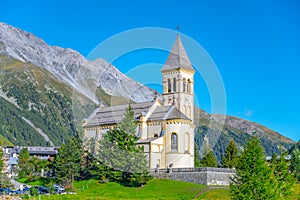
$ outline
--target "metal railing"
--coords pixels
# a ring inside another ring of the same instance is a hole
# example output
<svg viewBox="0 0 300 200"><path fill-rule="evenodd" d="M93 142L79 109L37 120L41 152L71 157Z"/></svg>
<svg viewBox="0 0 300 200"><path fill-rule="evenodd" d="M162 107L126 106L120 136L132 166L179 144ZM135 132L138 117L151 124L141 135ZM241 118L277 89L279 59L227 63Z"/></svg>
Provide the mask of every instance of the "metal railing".
<svg viewBox="0 0 300 200"><path fill-rule="evenodd" d="M162 173L167 173L171 172L173 173L190 172L211 172L228 173L235 173L236 171L235 169L223 168L206 167L203 167L199 168L167 168L169 169L149 170L155 172L156 171Z"/></svg>

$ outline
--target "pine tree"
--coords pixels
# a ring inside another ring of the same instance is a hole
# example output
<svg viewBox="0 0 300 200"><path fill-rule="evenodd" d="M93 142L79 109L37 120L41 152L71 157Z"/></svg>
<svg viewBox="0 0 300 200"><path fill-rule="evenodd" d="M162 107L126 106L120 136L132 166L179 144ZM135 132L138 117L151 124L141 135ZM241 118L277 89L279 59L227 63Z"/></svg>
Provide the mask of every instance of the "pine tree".
<svg viewBox="0 0 300 200"><path fill-rule="evenodd" d="M197 167L202 167L202 165L199 154L199 148L197 144L195 142L195 145L194 152L195 150L194 155L194 166Z"/></svg>
<svg viewBox="0 0 300 200"><path fill-rule="evenodd" d="M297 148L296 147L292 153L291 162L290 168L291 172L293 172L294 175L298 182L300 182L300 150Z"/></svg>
<svg viewBox="0 0 300 200"><path fill-rule="evenodd" d="M1 177L4 166L4 161L3 157L4 155L2 146L0 146L0 175Z"/></svg>
<svg viewBox="0 0 300 200"><path fill-rule="evenodd" d="M30 175L32 171L32 167L31 169L29 161L30 160L30 156L29 152L27 148L22 148L19 154L18 159L18 176L21 177L26 177Z"/></svg>
<svg viewBox="0 0 300 200"><path fill-rule="evenodd" d="M118 128L126 133L130 135L134 135L136 134L136 130L138 125L137 121L135 119L134 115L134 111L129 104L125 111L125 113L121 123L118 124Z"/></svg>
<svg viewBox="0 0 300 200"><path fill-rule="evenodd" d="M237 164L238 152L238 151L235 144L233 140L230 140L229 144L225 152L225 154L222 159L222 166L225 168L235 168L236 164Z"/></svg>
<svg viewBox="0 0 300 200"><path fill-rule="evenodd" d="M217 163L214 153L210 150L203 158L201 162L202 166L205 167L217 167Z"/></svg>
<svg viewBox="0 0 300 200"><path fill-rule="evenodd" d="M79 136L78 136L68 140L67 144L62 144L58 151L56 158L53 163L54 171L56 178L56 179L64 185L72 185L75 179L79 178L79 174L81 162L82 154L81 155L82 149L82 145L81 140Z"/></svg>
<svg viewBox="0 0 300 200"><path fill-rule="evenodd" d="M270 166L272 170L273 174L271 181L272 185L272 190L274 194L275 199L291 199L292 189L295 183L295 178L294 178L292 173L290 173L288 163L286 159L287 155L287 152L283 153L282 154L282 150L280 150L280 155L278 156L275 154L273 154L271 162Z"/></svg>
<svg viewBox="0 0 300 200"><path fill-rule="evenodd" d="M232 180L232 182L230 185L230 192L232 199L245 200L253 199L254 200L259 199L263 199L265 200L270 199L274 199L274 195L271 189L272 188L271 181L271 173L272 173L271 169L267 166L266 161L264 157L264 151L260 144L259 140L255 137L251 138L249 142L239 158L236 167L236 174Z"/></svg>
<svg viewBox="0 0 300 200"><path fill-rule="evenodd" d="M95 157L96 153L96 145L94 140L96 140L94 138L90 138L89 140L84 143L85 144L85 148L83 150L82 163L80 173L80 177L83 179L90 179L92 178L99 179L102 181L106 181L109 177L108 178L109 172L109 168L102 164L100 164L100 161Z"/></svg>
<svg viewBox="0 0 300 200"><path fill-rule="evenodd" d="M204 167L217 167L217 163L216 158L210 147L208 138L206 136L205 141L206 141L205 154L201 161L201 165Z"/></svg>
<svg viewBox="0 0 300 200"><path fill-rule="evenodd" d="M99 142L99 150L97 156L98 160L104 165L109 168L109 178L114 181L116 181L128 186L139 186L145 184L149 178L148 169L148 163L141 147L137 146L137 142L138 138L135 136L137 125L135 120L133 111L130 106L126 110L126 112L123 121L119 124L117 128L111 130L104 134Z"/></svg>

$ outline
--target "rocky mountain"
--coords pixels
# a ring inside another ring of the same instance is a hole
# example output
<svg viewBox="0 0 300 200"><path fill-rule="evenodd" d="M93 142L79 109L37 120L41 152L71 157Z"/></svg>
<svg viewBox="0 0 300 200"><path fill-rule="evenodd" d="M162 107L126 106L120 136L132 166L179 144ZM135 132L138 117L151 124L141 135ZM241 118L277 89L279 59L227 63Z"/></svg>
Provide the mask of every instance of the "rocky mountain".
<svg viewBox="0 0 300 200"><path fill-rule="evenodd" d="M209 144L213 150L217 158L218 163L220 164L223 155L231 139L234 140L239 150L241 151L250 138L254 136L258 137L261 143L265 150L265 155L271 155L274 153L278 154L281 148L288 150L294 145L294 141L262 125L252 122L248 121L244 119L230 116L226 116L218 114L211 115L200 109L196 107L195 110L195 116L197 116L195 120L196 125L197 125L195 133L195 140L198 145L200 150L200 154L204 154L205 149L200 147L205 147L205 137L208 138Z"/></svg>
<svg viewBox="0 0 300 200"><path fill-rule="evenodd" d="M69 137L75 135L75 127L80 128L81 120L92 112L98 103L104 106L115 104L125 104L129 101L140 102L152 100L155 91L136 82L123 74L116 68L102 59L88 61L76 51L48 45L42 40L32 34L0 22L0 139L7 144L22 145L59 145ZM234 139L239 148L242 149L244 145L251 136L255 135L259 137L268 155L278 151L280 145L288 148L292 145L293 141L261 125L242 119L234 117L226 117L225 124L221 124L223 115L211 115L197 108L195 109L196 125L195 140L198 147L203 147L204 137L207 137L217 157L219 162L228 144L230 139Z"/></svg>
<svg viewBox="0 0 300 200"><path fill-rule="evenodd" d="M25 63L29 63L47 70L60 81L71 87L78 92L84 95L94 102L99 104L99 99L95 96L95 92L99 86L105 93L114 96L129 98L136 102L140 102L152 100L154 95L154 91L134 81L123 74L115 67L102 59L99 59L92 62L87 60L78 52L71 49L66 49L55 46L49 46L42 40L32 34L17 28L15 28L4 23L0 23L0 54L9 56L17 60Z"/></svg>
<svg viewBox="0 0 300 200"><path fill-rule="evenodd" d="M94 61L89 61L76 51L48 45L42 40L30 33L8 25L4 23L0 23L0 106L1 110L0 119L0 134L9 140L5 143L11 142L16 145L59 145L69 137L75 134L75 126L80 127L82 118L87 117L94 109L96 104L101 104L104 106L115 104L128 103L129 99L134 102L140 102L152 100L154 97L154 91L131 79L123 74L116 68L102 59L98 59Z"/></svg>
<svg viewBox="0 0 300 200"><path fill-rule="evenodd" d="M225 124L229 127L234 128L241 131L246 134L251 135L258 135L276 143L280 142L289 143L293 142L292 140L282 135L275 131L271 130L266 127L261 125L254 122L251 122L241 118L229 116L226 116ZM215 114L216 115L211 115L212 119L220 123L220 119L224 116Z"/></svg>
<svg viewBox="0 0 300 200"><path fill-rule="evenodd" d="M0 105L0 134L16 145L57 145L75 133L74 124L74 118L72 114L72 102L71 100L72 92L71 88L60 82L49 72L32 64L24 63L6 55L0 55L0 88L1 92Z"/></svg>

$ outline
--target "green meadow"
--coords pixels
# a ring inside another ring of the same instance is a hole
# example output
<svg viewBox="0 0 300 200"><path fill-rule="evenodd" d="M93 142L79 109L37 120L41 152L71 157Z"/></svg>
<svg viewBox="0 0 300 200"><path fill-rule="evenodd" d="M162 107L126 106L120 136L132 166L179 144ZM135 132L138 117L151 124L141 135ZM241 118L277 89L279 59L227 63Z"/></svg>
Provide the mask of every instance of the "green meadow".
<svg viewBox="0 0 300 200"><path fill-rule="evenodd" d="M75 182L74 185L77 191L76 194L46 195L40 196L41 200L83 200L117 199L177 199L201 199L224 200L230 200L229 188L223 187L208 186L165 179L153 179L148 182L144 187L137 188L129 187L125 187L117 183L112 182L106 183L100 183L96 180L92 180ZM300 186L299 184L295 186L293 195L292 200L300 200ZM36 199L40 199L37 197L30 197L31 200ZM29 199L28 197L24 199Z"/></svg>

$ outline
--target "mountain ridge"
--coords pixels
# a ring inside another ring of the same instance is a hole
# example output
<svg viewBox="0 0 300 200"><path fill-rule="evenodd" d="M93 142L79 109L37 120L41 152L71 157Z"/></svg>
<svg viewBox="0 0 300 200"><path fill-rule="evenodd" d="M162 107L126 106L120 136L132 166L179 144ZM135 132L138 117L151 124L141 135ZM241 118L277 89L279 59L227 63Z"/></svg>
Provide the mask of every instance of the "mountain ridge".
<svg viewBox="0 0 300 200"><path fill-rule="evenodd" d="M101 58L93 61L86 60L81 54L74 50L47 45L43 40L36 37L32 34L0 22L0 109L5 110L6 116L0 115L4 121L0 123L0 134L13 143L19 145L51 145L50 141L55 145L59 145L68 138L75 135L75 127L81 124L80 119L88 116L99 102L102 106L109 106L113 104L125 104L131 101L138 102L153 100L155 91L131 79L122 73L115 67ZM212 147L216 153L219 163L230 139L234 139L240 149L251 136L259 136L268 155L279 151L278 146L283 145L287 150L294 141L259 124L241 118L226 116L224 125L220 123L225 115L209 114L198 108L195 112L195 120L196 126L195 139L197 146L203 144L203 139L207 135ZM49 141L41 136L33 127L39 128L49 137ZM22 117L31 121L34 126L30 126ZM15 118L22 128L15 127Z"/></svg>
<svg viewBox="0 0 300 200"><path fill-rule="evenodd" d="M122 73L115 67L103 59L98 59L94 61L88 61L78 52L69 48L63 48L55 46L48 46L42 39L38 38L31 33L25 31L0 22L0 54L4 55L8 55L22 62L34 64L47 70L61 81L72 87L76 91L86 96L98 105L99 101L95 95L96 88L100 87L107 93L113 96L123 97L134 100L136 102L148 101L153 99L155 94L153 90L131 79ZM126 80L125 84L120 80ZM112 86L116 89L111 91ZM86 74L88 76L81 77Z"/></svg>

